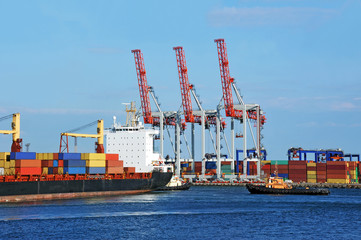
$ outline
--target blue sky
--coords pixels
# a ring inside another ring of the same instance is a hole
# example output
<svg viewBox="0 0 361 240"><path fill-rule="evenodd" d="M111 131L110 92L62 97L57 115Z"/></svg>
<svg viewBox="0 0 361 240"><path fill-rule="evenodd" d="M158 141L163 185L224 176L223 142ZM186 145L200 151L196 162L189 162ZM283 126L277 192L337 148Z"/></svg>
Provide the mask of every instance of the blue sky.
<svg viewBox="0 0 361 240"><path fill-rule="evenodd" d="M215 109L222 95L215 38L224 38L227 45L231 73L246 102L260 104L268 119L263 132L263 143L272 159L284 159L288 148L294 146L313 149L322 148L341 148L347 153L361 153L361 45L361 5L360 1L292 0L186 1L10 1L0 0L0 76L2 87L0 98L0 117L16 112L21 112L21 135L25 143L31 143L30 150L40 152L54 152L58 150L60 132L103 118L106 126L110 126L114 114L124 123L125 119L123 102L136 101L139 107L140 102L132 49L142 49L149 85L153 86L164 110L178 110L181 100L174 46L184 46L190 82L194 84L206 109ZM93 151L94 140L79 140L79 151ZM9 151L11 136L0 135L0 151ZM2 121L0 129L10 129L10 121ZM85 132L93 133L96 129L89 129ZM242 143L237 141L237 147L241 149Z"/></svg>

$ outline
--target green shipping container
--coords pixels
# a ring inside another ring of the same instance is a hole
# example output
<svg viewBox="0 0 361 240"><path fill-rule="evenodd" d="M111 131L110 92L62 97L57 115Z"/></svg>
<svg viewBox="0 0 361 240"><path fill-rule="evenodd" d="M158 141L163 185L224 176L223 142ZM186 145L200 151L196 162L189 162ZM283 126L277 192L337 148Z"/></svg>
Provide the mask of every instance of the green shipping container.
<svg viewBox="0 0 361 240"><path fill-rule="evenodd" d="M277 165L275 164L280 165L288 165L288 160L271 160L271 165Z"/></svg>

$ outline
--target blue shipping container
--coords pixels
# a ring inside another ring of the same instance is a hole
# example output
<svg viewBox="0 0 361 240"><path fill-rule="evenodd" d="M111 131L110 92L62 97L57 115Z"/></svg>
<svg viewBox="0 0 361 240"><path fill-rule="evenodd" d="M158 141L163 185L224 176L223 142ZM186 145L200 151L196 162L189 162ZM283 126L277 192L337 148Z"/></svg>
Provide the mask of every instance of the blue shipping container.
<svg viewBox="0 0 361 240"><path fill-rule="evenodd" d="M10 158L11 160L28 159L36 159L36 153L34 152L11 152L10 154Z"/></svg>
<svg viewBox="0 0 361 240"><path fill-rule="evenodd" d="M206 169L217 169L217 167L216 162L206 162Z"/></svg>
<svg viewBox="0 0 361 240"><path fill-rule="evenodd" d="M105 167L87 167L86 170L87 173L90 174L105 174L106 172L106 171Z"/></svg>
<svg viewBox="0 0 361 240"><path fill-rule="evenodd" d="M278 177L284 178L288 179L289 177L289 175L287 174L278 174ZM273 173L270 175L273 177L276 175Z"/></svg>
<svg viewBox="0 0 361 240"><path fill-rule="evenodd" d="M86 160L64 160L64 167L86 167Z"/></svg>
<svg viewBox="0 0 361 240"><path fill-rule="evenodd" d="M53 174L53 169L54 168L50 167L48 169L48 174Z"/></svg>
<svg viewBox="0 0 361 240"><path fill-rule="evenodd" d="M85 174L86 172L86 168L84 167L64 167L64 173L73 174Z"/></svg>
<svg viewBox="0 0 361 240"><path fill-rule="evenodd" d="M58 160L53 160L53 167L58 167Z"/></svg>
<svg viewBox="0 0 361 240"><path fill-rule="evenodd" d="M60 160L80 160L81 158L81 153L59 153L58 158Z"/></svg>
<svg viewBox="0 0 361 240"><path fill-rule="evenodd" d="M190 165L188 163L185 163L181 164L182 169L184 167L188 167Z"/></svg>

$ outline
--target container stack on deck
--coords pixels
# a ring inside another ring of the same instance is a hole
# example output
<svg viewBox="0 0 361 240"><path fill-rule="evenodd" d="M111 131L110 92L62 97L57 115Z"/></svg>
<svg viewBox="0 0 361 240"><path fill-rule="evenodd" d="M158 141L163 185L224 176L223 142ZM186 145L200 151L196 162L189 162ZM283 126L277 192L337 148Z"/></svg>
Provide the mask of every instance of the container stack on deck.
<svg viewBox="0 0 361 240"><path fill-rule="evenodd" d="M29 176L52 175L61 175L65 174L74 175L78 174L82 175L86 174L90 175L97 174L112 174L135 173L135 167L130 167L124 168L122 160L119 160L119 154L89 153L46 153L24 152L0 152L0 176Z"/></svg>
<svg viewBox="0 0 361 240"><path fill-rule="evenodd" d="M327 172L326 163L316 163L316 181L319 183L325 183L327 180Z"/></svg>
<svg viewBox="0 0 361 240"><path fill-rule="evenodd" d="M317 167L315 162L308 162L307 165L307 182L312 183L316 183L317 181Z"/></svg>
<svg viewBox="0 0 361 240"><path fill-rule="evenodd" d="M305 161L289 161L289 179L293 180L295 182L306 182L307 180L307 162Z"/></svg>
<svg viewBox="0 0 361 240"><path fill-rule="evenodd" d="M350 179L347 173L348 171L348 162L340 161L328 161L327 164L327 182L330 183L350 183Z"/></svg>
<svg viewBox="0 0 361 240"><path fill-rule="evenodd" d="M232 164L231 166L232 162L230 161L224 161L222 162L221 163L221 172L224 174L232 174Z"/></svg>
<svg viewBox="0 0 361 240"><path fill-rule="evenodd" d="M20 175L41 175L42 171L41 160L36 159L36 153L34 152L11 152L10 155L10 162L11 166L12 160L15 160L15 173L13 174ZM11 171L9 175L13 175Z"/></svg>

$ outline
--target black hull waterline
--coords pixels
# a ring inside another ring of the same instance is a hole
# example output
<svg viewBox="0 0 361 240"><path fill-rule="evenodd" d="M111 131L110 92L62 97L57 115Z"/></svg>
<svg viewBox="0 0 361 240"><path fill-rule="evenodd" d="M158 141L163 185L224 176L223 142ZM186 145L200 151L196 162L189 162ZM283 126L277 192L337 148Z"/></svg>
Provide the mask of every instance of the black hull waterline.
<svg viewBox="0 0 361 240"><path fill-rule="evenodd" d="M170 180L173 174L166 172L153 172L151 178L145 179L108 179L86 180L72 180L50 181L40 181L18 182L0 182L0 197L13 196L17 196L56 194L81 193L122 191L127 192L137 191L142 192L155 190L166 185Z"/></svg>
<svg viewBox="0 0 361 240"><path fill-rule="evenodd" d="M282 194L303 195L327 195L331 192L327 189L319 188L308 188L310 189L302 188L282 189L266 188L265 186L261 185L247 184L246 186L248 190L251 194L273 194L277 195Z"/></svg>

